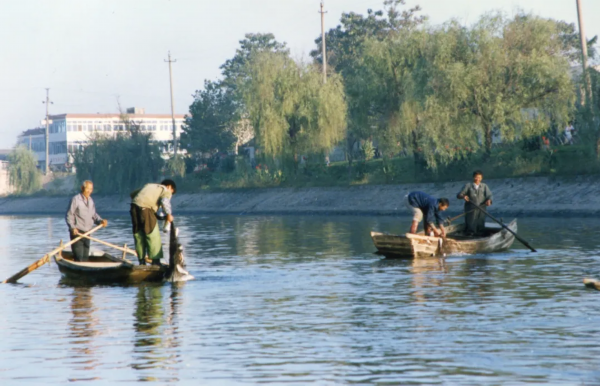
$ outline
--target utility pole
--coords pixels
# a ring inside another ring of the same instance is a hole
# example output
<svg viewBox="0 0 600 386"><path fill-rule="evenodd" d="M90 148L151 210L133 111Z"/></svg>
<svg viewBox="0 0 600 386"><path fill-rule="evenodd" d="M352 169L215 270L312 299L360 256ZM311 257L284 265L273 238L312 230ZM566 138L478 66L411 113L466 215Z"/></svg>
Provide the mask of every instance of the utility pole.
<svg viewBox="0 0 600 386"><path fill-rule="evenodd" d="M585 35L584 25L583 20L583 14L581 6L581 0L576 0L578 16L579 28L581 45L582 55L582 59L583 73L586 91L586 103L589 103L590 108L593 101L593 97L591 87L591 82L587 62L587 43Z"/></svg>
<svg viewBox="0 0 600 386"><path fill-rule="evenodd" d="M49 100L49 88L46 88L46 100L42 102L46 104L45 128L45 175L49 175L49 118L49 104L50 104L54 103Z"/></svg>
<svg viewBox="0 0 600 386"><path fill-rule="evenodd" d="M168 60L164 61L169 63L170 90L171 102L172 127L173 133L173 154L175 159L177 153L177 131L175 123L174 112L173 86L172 75L172 68L171 63L176 62L176 60L171 60L170 51L168 53Z"/></svg>
<svg viewBox="0 0 600 386"><path fill-rule="evenodd" d="M323 82L325 85L327 78L326 72L327 70L326 46L325 36L324 21L324 14L327 13L324 9L324 5L323 1L321 1L320 6L321 21L322 39L322 64L323 78Z"/></svg>

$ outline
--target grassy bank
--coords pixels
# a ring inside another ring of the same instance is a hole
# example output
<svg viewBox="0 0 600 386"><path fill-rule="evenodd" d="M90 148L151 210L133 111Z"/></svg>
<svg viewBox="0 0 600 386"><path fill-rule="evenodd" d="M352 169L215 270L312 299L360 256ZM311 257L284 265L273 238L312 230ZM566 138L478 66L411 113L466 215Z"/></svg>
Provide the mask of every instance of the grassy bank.
<svg viewBox="0 0 600 386"><path fill-rule="evenodd" d="M346 162L335 162L328 166L323 162L309 161L296 167L283 167L270 163L262 163L252 167L243 157L238 157L228 171L214 171L206 170L190 174L178 181L183 190L189 192L226 189L284 187L316 187L438 182L443 182L469 179L474 170L482 170L486 179L501 178L512 178L532 176L545 176L568 177L576 175L600 174L600 164L590 146L578 145L566 145L557 147L527 151L513 146L504 148L496 147L488 158L484 153L471 153L467 158L444 165L435 170L428 169L412 157L379 158L366 161L355 161L351 166Z"/></svg>

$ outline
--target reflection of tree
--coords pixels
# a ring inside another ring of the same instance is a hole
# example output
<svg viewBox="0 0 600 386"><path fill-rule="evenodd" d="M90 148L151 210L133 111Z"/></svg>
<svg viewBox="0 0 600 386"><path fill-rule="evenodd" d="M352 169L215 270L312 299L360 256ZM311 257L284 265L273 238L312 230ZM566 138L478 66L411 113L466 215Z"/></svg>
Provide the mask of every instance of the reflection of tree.
<svg viewBox="0 0 600 386"><path fill-rule="evenodd" d="M321 221L315 221L314 217L300 218L279 216L251 219L240 217L236 218L233 223L234 233L234 248L237 255L253 259L262 256L277 253L287 257L291 251L297 253L300 248L310 255L317 253L321 254L325 251L332 251L336 254L348 255L352 241L348 236L351 231L352 227L345 223L327 220ZM361 228L362 233L366 230Z"/></svg>
<svg viewBox="0 0 600 386"><path fill-rule="evenodd" d="M175 356L169 354L169 347L177 347L176 335L177 329L174 325L172 317L175 313L175 304L177 300L176 286L171 301L171 311L167 321L163 307L163 286L157 285L139 286L135 305L134 322L135 335L133 368L141 371L167 367ZM159 378L145 374L140 377L140 381L153 381ZM166 382L177 381L177 379L159 379Z"/></svg>
<svg viewBox="0 0 600 386"><path fill-rule="evenodd" d="M98 362L95 356L95 348L93 344L93 337L99 333L94 329L98 322L94 315L95 310L90 287L73 287L73 297L71 303L72 318L69 324L71 330L69 335L71 343L75 352L74 358L80 358L83 360L77 362L83 364L82 370L91 370L95 368Z"/></svg>

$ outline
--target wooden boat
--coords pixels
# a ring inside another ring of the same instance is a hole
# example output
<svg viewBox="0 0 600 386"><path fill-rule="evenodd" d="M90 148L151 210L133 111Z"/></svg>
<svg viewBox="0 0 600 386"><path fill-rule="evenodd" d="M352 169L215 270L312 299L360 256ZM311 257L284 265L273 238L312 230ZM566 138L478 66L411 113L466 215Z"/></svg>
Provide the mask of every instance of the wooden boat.
<svg viewBox="0 0 600 386"><path fill-rule="evenodd" d="M391 257L417 258L434 257L442 257L449 254L465 253L469 254L497 252L508 249L514 241L515 236L498 224L492 223L485 223L485 229L482 236L475 237L463 235L465 224L463 223L446 227L447 235L446 239L427 236L422 232L415 234L396 235L377 232L371 232L372 239L379 253ZM506 226L516 234L517 228L517 221L516 219Z"/></svg>
<svg viewBox="0 0 600 386"><path fill-rule="evenodd" d="M600 281L599 281L595 279L588 278L584 278L583 281L584 285L589 288L594 288L592 289L600 290Z"/></svg>
<svg viewBox="0 0 600 386"><path fill-rule="evenodd" d="M120 259L101 251L90 251L89 262L81 262L75 261L71 252L62 251L54 257L60 271L66 279L96 283L112 283L129 284L145 282L159 282L164 280L168 270L168 266L139 265L135 265L125 260Z"/></svg>
<svg viewBox="0 0 600 386"><path fill-rule="evenodd" d="M182 247L177 238L178 229L172 224L170 235L169 250L169 265L163 266L135 264L128 260L116 257L102 251L90 251L89 261L85 262L75 261L71 252L61 251L53 256L60 271L66 279L95 283L111 283L130 284L146 282L177 281L186 281L194 278L184 269L185 263ZM96 240L107 245L112 244Z"/></svg>

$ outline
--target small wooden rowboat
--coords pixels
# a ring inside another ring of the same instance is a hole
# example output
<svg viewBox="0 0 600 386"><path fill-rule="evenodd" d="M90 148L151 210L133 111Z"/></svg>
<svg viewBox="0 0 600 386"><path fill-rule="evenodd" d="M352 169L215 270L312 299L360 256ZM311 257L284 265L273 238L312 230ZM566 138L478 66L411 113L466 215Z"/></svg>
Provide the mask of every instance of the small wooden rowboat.
<svg viewBox="0 0 600 386"><path fill-rule="evenodd" d="M102 251L90 251L89 261L83 262L75 261L72 253L61 250L54 258L61 273L68 279L96 283L111 283L130 284L146 282L177 281L186 281L195 278L185 270L185 260L182 247L178 240L178 229L172 224L171 228L169 246L169 265L164 266L150 265L137 265L128 260L116 257ZM136 251L128 251L125 247L120 249L133 254ZM112 244L93 239L106 245Z"/></svg>
<svg viewBox="0 0 600 386"><path fill-rule="evenodd" d="M423 232L416 234L395 235L377 232L371 232L372 239L379 253L391 257L417 258L432 257L441 257L448 254L465 253L470 254L495 252L508 249L514 241L515 236L499 225L494 223L486 223L483 236L471 237L464 235L465 224L462 223L446 227L447 236L445 240L438 237L425 236ZM517 228L517 221L516 219L506 226L516 234Z"/></svg>
<svg viewBox="0 0 600 386"><path fill-rule="evenodd" d="M97 283L110 283L131 284L145 282L159 282L164 280L168 270L168 266L142 265L135 265L125 260L120 259L101 251L90 251L89 262L83 262L75 261L71 252L62 251L54 257L60 271L66 279Z"/></svg>

